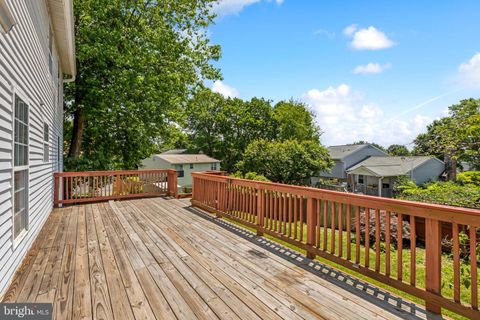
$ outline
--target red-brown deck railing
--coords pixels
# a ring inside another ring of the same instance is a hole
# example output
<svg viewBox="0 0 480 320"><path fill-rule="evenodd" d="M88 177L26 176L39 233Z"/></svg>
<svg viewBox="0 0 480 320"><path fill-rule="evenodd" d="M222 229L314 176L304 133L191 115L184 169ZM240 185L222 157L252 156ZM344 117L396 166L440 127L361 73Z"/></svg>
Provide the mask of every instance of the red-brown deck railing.
<svg viewBox="0 0 480 320"><path fill-rule="evenodd" d="M256 229L259 235L265 233L304 249L311 258L317 255L363 274L426 301L427 310L440 314L442 307L470 318L480 319L478 308L478 259L477 255L478 241L477 233L480 228L480 211L476 210L367 196L303 187L238 179L201 173L193 173L193 189L192 204ZM442 295L442 251L448 250L442 244L447 240L451 244L453 277L453 297ZM425 287L418 285L418 268L425 268ZM442 239L442 227L449 225L453 232L449 239ZM425 242L420 244L416 234L419 227L424 228ZM469 290L469 301L461 301L460 290ZM466 271L470 272L470 285L464 284L461 277ZM402 261L404 249L410 249L410 255L405 251L410 263L406 267ZM417 251L424 250L424 259L418 259ZM393 254L397 254L397 263L392 263ZM405 236L408 229L410 234L405 240Z"/></svg>
<svg viewBox="0 0 480 320"><path fill-rule="evenodd" d="M122 199L147 197L165 195L178 196L177 183L177 172L174 170L128 170L126 171L101 171L79 172L63 172L54 174L55 187L54 191L54 202L55 206L62 204L69 204L104 201Z"/></svg>

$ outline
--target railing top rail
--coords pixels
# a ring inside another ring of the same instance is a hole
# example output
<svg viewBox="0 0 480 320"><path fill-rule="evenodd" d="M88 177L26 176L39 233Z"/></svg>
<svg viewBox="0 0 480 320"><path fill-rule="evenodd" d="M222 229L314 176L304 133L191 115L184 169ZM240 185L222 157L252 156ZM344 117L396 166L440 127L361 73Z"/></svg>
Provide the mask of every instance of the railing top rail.
<svg viewBox="0 0 480 320"><path fill-rule="evenodd" d="M108 176L122 174L131 174L154 173L162 172L169 173L173 173L177 171L170 169L151 169L145 170L141 169L139 170L126 170L104 171L93 171L71 172L62 172L54 173L54 177L64 177L87 176Z"/></svg>
<svg viewBox="0 0 480 320"><path fill-rule="evenodd" d="M466 224L480 227L480 210L474 209L411 201L377 197L315 188L302 186L289 185L277 183L249 180L224 176L219 176L201 173L192 173L192 176L211 181L224 182L229 182L233 185L262 189L277 192L291 193L300 196L308 197L317 199L328 200L374 209L386 210L394 212L398 212L449 222L454 222L460 224Z"/></svg>

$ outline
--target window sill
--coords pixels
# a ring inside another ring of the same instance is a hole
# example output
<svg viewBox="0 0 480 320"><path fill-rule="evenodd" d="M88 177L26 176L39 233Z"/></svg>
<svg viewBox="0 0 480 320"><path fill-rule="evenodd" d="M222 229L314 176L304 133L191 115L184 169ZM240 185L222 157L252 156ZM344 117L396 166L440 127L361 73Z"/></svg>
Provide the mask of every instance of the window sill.
<svg viewBox="0 0 480 320"><path fill-rule="evenodd" d="M28 231L27 229L23 229L18 236L13 240L13 244L12 245L14 251L17 247L24 239L28 233ZM12 231L13 233L13 229L12 227Z"/></svg>

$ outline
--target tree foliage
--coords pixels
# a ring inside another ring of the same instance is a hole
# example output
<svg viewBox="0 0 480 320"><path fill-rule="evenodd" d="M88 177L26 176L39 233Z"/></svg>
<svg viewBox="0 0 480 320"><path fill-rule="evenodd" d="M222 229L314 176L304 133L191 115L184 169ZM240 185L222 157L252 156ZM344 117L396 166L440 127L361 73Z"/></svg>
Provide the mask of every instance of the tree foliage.
<svg viewBox="0 0 480 320"><path fill-rule="evenodd" d="M211 6L214 0L169 0L160 2L147 0L129 1L105 0L77 0L74 7L77 68L77 76L75 82L66 86L65 113L65 136L69 142L69 158L66 162L72 168L87 164L93 169L133 168L156 148L159 137L168 136L174 123L179 121L182 109L191 95L205 79L219 79L219 72L209 62L220 57L220 48L210 44L204 30L212 21Z"/></svg>
<svg viewBox="0 0 480 320"><path fill-rule="evenodd" d="M316 125L314 116L312 112L304 103L291 100L289 101L281 101L276 104L273 111L273 117L276 123L276 135L277 139L282 140L315 141L319 141L321 133L320 128Z"/></svg>
<svg viewBox="0 0 480 320"><path fill-rule="evenodd" d="M462 160L469 162L475 167L480 166L480 100L470 99L465 99L456 104L449 107L449 116L435 121L427 127L427 132L418 136L415 140L415 144L414 153L431 155L442 156L446 164L449 180L455 180L457 161Z"/></svg>
<svg viewBox="0 0 480 320"><path fill-rule="evenodd" d="M248 145L256 139L274 139L274 121L272 117L272 109L269 101L262 99L254 98L249 101L238 99L225 98L221 95L206 89L198 93L190 102L187 108L187 118L186 129L195 152L201 151L222 161L222 168L229 172L234 172L236 162L241 160L243 153Z"/></svg>
<svg viewBox="0 0 480 320"><path fill-rule="evenodd" d="M391 145L387 148L387 150L388 154L392 156L408 156L410 155L410 151L403 145L395 144Z"/></svg>
<svg viewBox="0 0 480 320"><path fill-rule="evenodd" d="M237 163L243 159L243 154L249 145L256 140L262 139L269 141L295 140L300 142L305 141L313 141L319 145L320 129L315 123L313 114L304 103L293 101L282 101L273 106L271 101L259 98L253 98L249 101L236 98L226 98L208 89L204 89L194 96L189 103L186 111L187 115L186 130L190 138L194 151L201 151L222 161L222 168L229 172L235 172Z"/></svg>
<svg viewBox="0 0 480 320"><path fill-rule="evenodd" d="M330 158L328 150L315 141L306 141L300 142L296 140L272 141L263 140L257 140L250 144L245 151L243 158L237 165L238 169L243 173L251 172L255 172L264 176L268 179L274 182L297 184L301 184L303 180L330 168L334 164Z"/></svg>

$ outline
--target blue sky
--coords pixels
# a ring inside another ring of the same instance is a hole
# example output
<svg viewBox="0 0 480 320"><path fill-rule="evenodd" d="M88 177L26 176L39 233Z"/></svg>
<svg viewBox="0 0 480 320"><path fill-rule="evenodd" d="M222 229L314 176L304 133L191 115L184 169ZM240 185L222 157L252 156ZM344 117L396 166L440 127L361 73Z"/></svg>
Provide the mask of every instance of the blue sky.
<svg viewBox="0 0 480 320"><path fill-rule="evenodd" d="M327 145L340 144L363 140L374 141L386 146L393 143L408 144L433 120L444 115L447 106L469 97L480 98L480 1L353 1L287 0L222 0L215 9L219 16L207 32L212 41L222 46L223 56L217 64L221 69L224 79L212 85L213 89L223 94L248 99L255 96L268 98L276 101L292 98L306 102L314 112L323 131L322 142Z"/></svg>

